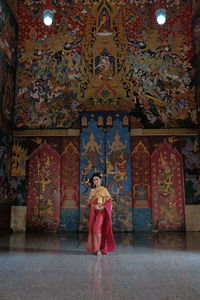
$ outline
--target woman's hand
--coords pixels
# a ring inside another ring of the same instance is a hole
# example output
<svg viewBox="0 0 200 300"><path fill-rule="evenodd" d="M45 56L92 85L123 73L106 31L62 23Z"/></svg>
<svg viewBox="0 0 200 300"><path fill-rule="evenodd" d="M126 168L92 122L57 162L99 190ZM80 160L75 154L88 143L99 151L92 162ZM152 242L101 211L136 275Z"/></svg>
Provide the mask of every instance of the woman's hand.
<svg viewBox="0 0 200 300"><path fill-rule="evenodd" d="M91 206L91 200L89 198L86 203L86 206L89 207Z"/></svg>
<svg viewBox="0 0 200 300"><path fill-rule="evenodd" d="M94 208L98 210L102 210L103 208L104 207L100 204L96 204L95 206L94 204Z"/></svg>

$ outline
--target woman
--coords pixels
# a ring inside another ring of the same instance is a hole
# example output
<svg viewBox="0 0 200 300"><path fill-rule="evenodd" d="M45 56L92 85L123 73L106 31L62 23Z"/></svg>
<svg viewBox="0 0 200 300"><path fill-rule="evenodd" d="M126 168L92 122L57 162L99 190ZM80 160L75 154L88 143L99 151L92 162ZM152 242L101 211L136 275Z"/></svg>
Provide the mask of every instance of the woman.
<svg viewBox="0 0 200 300"><path fill-rule="evenodd" d="M111 217L112 207L112 201L111 196L108 191L105 187L101 186L102 182L102 177L100 173L94 173L91 179L92 183L96 188L92 188L89 196L88 203L87 203L90 208L90 215L88 225L88 249L87 247L88 252L94 252L97 256L101 256L102 254L106 254L111 251L115 251L115 244L113 235L112 230L112 221Z"/></svg>

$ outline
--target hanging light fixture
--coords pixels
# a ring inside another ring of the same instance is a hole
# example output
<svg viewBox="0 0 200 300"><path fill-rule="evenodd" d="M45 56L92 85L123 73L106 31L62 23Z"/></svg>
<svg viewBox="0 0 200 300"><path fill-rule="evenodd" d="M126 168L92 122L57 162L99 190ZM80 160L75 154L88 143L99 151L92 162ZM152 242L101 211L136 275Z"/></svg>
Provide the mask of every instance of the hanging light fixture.
<svg viewBox="0 0 200 300"><path fill-rule="evenodd" d="M54 16L55 11L52 6L51 0L46 0L46 3L45 8L43 12L43 21L46 26L51 26L53 22Z"/></svg>
<svg viewBox="0 0 200 300"><path fill-rule="evenodd" d="M166 9L161 8L161 9L156 10L156 20L159 25L164 25L166 21Z"/></svg>

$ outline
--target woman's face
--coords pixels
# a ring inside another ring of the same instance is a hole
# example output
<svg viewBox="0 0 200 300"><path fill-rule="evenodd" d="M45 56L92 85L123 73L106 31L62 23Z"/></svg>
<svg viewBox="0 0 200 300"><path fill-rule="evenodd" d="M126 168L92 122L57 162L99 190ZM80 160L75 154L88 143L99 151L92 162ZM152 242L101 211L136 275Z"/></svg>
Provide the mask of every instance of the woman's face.
<svg viewBox="0 0 200 300"><path fill-rule="evenodd" d="M101 180L98 176L94 176L93 181L94 185L99 186L101 186Z"/></svg>

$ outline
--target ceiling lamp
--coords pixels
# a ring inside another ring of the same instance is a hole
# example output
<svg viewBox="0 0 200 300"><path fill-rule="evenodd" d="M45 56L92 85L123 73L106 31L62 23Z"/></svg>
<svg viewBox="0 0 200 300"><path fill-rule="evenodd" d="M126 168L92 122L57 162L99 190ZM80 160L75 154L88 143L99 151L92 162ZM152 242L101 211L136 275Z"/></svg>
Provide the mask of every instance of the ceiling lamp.
<svg viewBox="0 0 200 300"><path fill-rule="evenodd" d="M46 4L43 12L43 21L46 26L50 26L52 25L55 11L55 9L53 9L51 2L51 0L46 0Z"/></svg>
<svg viewBox="0 0 200 300"><path fill-rule="evenodd" d="M166 9L160 9L156 10L156 20L159 25L161 25L165 24L166 20Z"/></svg>

